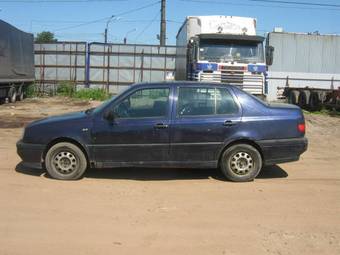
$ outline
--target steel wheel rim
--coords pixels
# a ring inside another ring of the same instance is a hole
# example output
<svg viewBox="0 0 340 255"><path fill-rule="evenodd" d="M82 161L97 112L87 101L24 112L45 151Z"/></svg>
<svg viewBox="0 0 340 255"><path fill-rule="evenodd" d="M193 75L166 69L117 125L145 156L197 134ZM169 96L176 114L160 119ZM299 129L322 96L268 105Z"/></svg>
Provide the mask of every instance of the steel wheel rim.
<svg viewBox="0 0 340 255"><path fill-rule="evenodd" d="M67 175L71 174L77 170L78 166L78 161L76 157L72 152L68 151L60 151L53 156L53 160L52 162L53 166L57 172L63 175Z"/></svg>
<svg viewBox="0 0 340 255"><path fill-rule="evenodd" d="M230 164L230 168L234 174L241 175L241 176L246 175L254 169L254 161L252 157L249 153L245 152L237 152L231 157Z"/></svg>

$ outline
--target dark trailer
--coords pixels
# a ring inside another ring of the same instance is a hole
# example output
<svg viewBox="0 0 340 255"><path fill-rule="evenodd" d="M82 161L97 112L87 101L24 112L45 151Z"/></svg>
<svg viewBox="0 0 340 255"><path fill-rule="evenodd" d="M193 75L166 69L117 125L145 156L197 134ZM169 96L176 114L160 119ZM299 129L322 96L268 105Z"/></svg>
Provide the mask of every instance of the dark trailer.
<svg viewBox="0 0 340 255"><path fill-rule="evenodd" d="M32 34L24 32L5 22L0 19L0 99L3 100L7 98L12 102L23 99L26 87L35 80L34 57L34 38Z"/></svg>

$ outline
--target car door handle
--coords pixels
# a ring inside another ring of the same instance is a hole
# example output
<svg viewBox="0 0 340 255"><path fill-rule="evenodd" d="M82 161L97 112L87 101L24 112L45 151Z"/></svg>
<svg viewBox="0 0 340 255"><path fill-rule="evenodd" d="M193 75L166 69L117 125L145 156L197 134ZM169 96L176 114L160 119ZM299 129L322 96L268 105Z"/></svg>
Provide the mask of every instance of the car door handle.
<svg viewBox="0 0 340 255"><path fill-rule="evenodd" d="M168 125L162 123L158 123L154 125L154 128L159 129L164 129L168 128Z"/></svg>
<svg viewBox="0 0 340 255"><path fill-rule="evenodd" d="M226 120L223 124L225 126L232 126L236 125L236 122L234 122L230 120Z"/></svg>

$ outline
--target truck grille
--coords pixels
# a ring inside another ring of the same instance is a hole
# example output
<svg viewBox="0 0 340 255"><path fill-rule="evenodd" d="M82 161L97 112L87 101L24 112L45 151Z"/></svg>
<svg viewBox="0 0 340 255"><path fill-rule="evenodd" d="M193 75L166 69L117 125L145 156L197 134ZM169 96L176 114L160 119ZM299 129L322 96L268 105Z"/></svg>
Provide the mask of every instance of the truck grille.
<svg viewBox="0 0 340 255"><path fill-rule="evenodd" d="M221 83L221 82L230 84L238 86L244 90L252 94L261 95L265 92L263 91L264 85L264 79L263 75L259 74L252 74L248 72L232 70L232 72L228 66L228 69L221 70L221 73L201 73L200 76L197 72L192 78L192 80L212 82Z"/></svg>
<svg viewBox="0 0 340 255"><path fill-rule="evenodd" d="M244 72L239 72L222 70L221 73L221 81L227 83L239 84L243 84L243 82Z"/></svg>
<svg viewBox="0 0 340 255"><path fill-rule="evenodd" d="M244 67L242 66L221 66L221 70L235 71L239 71L244 72Z"/></svg>

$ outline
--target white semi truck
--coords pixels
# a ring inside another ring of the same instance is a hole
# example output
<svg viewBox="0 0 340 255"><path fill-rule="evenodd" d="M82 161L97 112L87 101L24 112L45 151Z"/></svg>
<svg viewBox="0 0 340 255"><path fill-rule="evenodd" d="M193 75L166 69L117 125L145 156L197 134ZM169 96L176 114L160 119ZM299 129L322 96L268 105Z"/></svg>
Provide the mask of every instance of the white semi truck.
<svg viewBox="0 0 340 255"><path fill-rule="evenodd" d="M265 61L263 42L265 38L256 34L256 19L247 17L225 16L189 16L185 20L176 37L177 41L176 68L175 76L176 80L189 80L213 82L223 82L239 86L252 94L262 96L266 94L266 75L267 67ZM270 62L270 55L268 59Z"/></svg>

